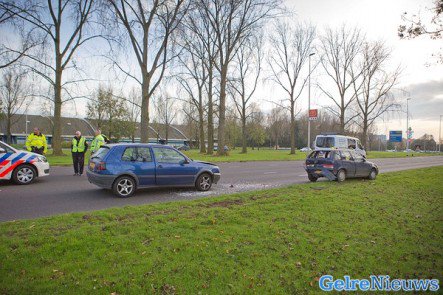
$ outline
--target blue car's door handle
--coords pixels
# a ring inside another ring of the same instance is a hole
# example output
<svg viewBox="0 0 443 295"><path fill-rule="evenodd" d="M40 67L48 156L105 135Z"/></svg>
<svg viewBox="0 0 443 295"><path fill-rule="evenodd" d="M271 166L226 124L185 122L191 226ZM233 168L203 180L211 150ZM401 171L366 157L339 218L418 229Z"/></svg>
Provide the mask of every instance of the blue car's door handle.
<svg viewBox="0 0 443 295"><path fill-rule="evenodd" d="M157 169L158 168L163 168L163 166L162 165L158 165Z"/></svg>

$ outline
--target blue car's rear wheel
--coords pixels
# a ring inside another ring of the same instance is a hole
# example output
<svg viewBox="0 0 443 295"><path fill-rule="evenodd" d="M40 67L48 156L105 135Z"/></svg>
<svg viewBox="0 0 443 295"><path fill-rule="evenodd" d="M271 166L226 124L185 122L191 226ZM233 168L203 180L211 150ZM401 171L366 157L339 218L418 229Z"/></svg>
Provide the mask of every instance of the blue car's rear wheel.
<svg viewBox="0 0 443 295"><path fill-rule="evenodd" d="M196 185L197 190L202 191L207 191L211 188L212 184L212 176L207 173L203 173L198 177L195 185Z"/></svg>
<svg viewBox="0 0 443 295"><path fill-rule="evenodd" d="M136 184L133 178L129 176L121 176L114 181L113 188L113 192L119 197L124 198L131 197L134 193L136 189Z"/></svg>

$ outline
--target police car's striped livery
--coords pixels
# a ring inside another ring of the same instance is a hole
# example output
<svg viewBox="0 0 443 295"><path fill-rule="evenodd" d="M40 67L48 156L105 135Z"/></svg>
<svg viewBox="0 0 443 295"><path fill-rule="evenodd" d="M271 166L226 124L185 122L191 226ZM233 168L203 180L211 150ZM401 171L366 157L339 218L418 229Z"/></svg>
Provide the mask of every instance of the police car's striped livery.
<svg viewBox="0 0 443 295"><path fill-rule="evenodd" d="M47 162L45 157L31 152L17 150L0 141L0 180L7 180L12 179L19 184L26 184L32 182L34 178L49 175L49 165Z"/></svg>

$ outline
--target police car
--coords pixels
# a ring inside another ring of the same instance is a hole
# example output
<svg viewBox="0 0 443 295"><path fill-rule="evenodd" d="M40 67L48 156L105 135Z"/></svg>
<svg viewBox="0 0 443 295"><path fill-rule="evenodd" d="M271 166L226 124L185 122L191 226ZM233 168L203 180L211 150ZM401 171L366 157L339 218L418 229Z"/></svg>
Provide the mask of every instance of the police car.
<svg viewBox="0 0 443 295"><path fill-rule="evenodd" d="M49 175L49 164L44 156L35 153L19 150L12 147L1 141L0 142L0 180L8 180L12 179L16 184L29 184L33 182L36 177L41 177Z"/></svg>

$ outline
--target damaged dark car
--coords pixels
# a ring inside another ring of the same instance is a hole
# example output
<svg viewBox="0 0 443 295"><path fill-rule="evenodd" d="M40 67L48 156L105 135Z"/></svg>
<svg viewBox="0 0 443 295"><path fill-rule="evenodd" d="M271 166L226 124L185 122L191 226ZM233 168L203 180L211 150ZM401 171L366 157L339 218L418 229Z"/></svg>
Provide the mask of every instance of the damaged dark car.
<svg viewBox="0 0 443 295"><path fill-rule="evenodd" d="M366 160L362 155L351 150L331 150L312 151L306 159L305 167L309 180L313 182L317 181L319 178L324 177L330 180L334 180L341 182L348 178L366 178L374 181L379 172L378 166L375 164Z"/></svg>

